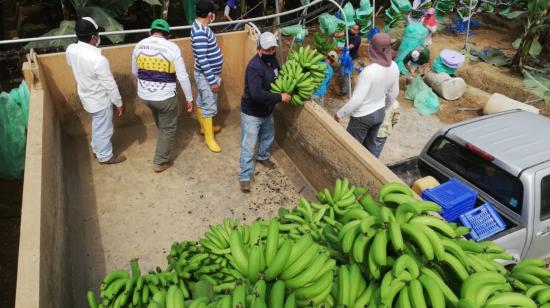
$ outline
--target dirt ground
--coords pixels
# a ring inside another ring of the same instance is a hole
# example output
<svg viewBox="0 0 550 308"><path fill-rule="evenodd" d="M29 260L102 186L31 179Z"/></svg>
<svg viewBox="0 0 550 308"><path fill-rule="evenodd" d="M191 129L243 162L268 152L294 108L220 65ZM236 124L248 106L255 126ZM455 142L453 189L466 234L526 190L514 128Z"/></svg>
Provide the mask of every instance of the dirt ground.
<svg viewBox="0 0 550 308"><path fill-rule="evenodd" d="M527 102L537 99L523 84L521 75L512 74L508 68L500 68L477 60L467 59L466 63L459 70L458 75L464 79L468 85L465 95L457 101L447 101L440 98L440 110L436 115L420 116L416 111L411 101L404 99L404 78L401 78L399 100L401 107L401 119L388 139L380 158L387 165L419 154L426 143L436 131L450 124L477 117L481 115L481 111L491 94L497 92L522 102ZM521 25L488 16L479 16L482 26L473 30L474 34L470 37L468 46L473 49L482 50L490 48L498 48L508 55L513 55L515 51L512 46L512 42L520 35ZM432 61L444 47L462 51L465 41L465 35L455 35L446 30L434 34L433 43L430 47ZM332 115L347 101L347 97L339 97L335 95L339 88L338 81L333 79L327 96L325 109ZM369 63L366 40L363 40L359 62ZM532 104L545 115L550 116L550 108L542 102ZM389 33L393 38L400 39L402 29L394 29ZM344 119L341 124L346 128L348 119ZM357 76L356 72L353 77L354 83Z"/></svg>
<svg viewBox="0 0 550 308"><path fill-rule="evenodd" d="M131 159L119 165L103 166L94 161L86 137L68 140L69 157L75 157L70 161L79 162L69 166L66 175L72 177L78 176L67 181L69 213L69 218L78 230L71 231L70 248L75 285L73 291L76 307L84 307L83 295L88 288L97 288L102 278L107 272L120 267L127 268L129 260L138 256L143 269L150 269L157 265L166 266L166 251L173 241L198 240L210 224L220 223L222 217L238 219L247 223L252 220L276 216L278 207L293 207L301 195L314 198L315 191L300 174L285 153L275 145L272 157L278 168L269 170L257 163L251 194L241 194L238 180L240 144L240 129L239 112L234 112L223 119L223 130L216 136L222 150L218 155L209 151L197 131L197 123L189 118L182 118L179 125L174 166L159 175L152 171L152 158L155 150L157 129L153 125L133 127L117 130L113 143L116 150L124 150Z"/></svg>

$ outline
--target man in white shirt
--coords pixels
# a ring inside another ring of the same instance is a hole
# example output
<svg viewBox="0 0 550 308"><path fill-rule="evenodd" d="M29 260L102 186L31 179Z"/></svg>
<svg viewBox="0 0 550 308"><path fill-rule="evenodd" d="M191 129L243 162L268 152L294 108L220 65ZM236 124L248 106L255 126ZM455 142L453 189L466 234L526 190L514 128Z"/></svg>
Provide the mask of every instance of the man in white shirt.
<svg viewBox="0 0 550 308"><path fill-rule="evenodd" d="M113 155L111 139L113 132L113 104L116 108L118 116L123 115L124 109L119 91L110 69L109 62L101 53L99 48L100 40L99 32L104 31L103 27L99 27L91 17L83 17L75 22L75 31L79 42L69 45L66 51L66 58L76 80L79 97L84 109L92 115L92 137L91 144L93 153L101 164L116 164L127 160L124 155Z"/></svg>
<svg viewBox="0 0 550 308"><path fill-rule="evenodd" d="M138 87L138 95L151 110L156 124L159 130L153 168L155 172L159 173L169 168L172 164L171 152L175 142L179 109L178 100L176 96L176 82L179 81L187 101L187 112L193 112L193 100L191 86L189 78L180 49L176 44L168 40L170 27L166 20L158 19L151 24L150 37L141 40L134 49L132 59L132 72L137 79Z"/></svg>
<svg viewBox="0 0 550 308"><path fill-rule="evenodd" d="M373 36L369 49L369 55L372 63L365 67L360 74L351 99L342 107L338 111L334 116L335 120L339 122L343 117L350 115L351 117L347 129L348 132L372 153L375 153L377 134L385 115L385 107L389 106L393 103L399 92L399 70L396 64L391 57L391 41L389 36L384 33L380 33Z"/></svg>

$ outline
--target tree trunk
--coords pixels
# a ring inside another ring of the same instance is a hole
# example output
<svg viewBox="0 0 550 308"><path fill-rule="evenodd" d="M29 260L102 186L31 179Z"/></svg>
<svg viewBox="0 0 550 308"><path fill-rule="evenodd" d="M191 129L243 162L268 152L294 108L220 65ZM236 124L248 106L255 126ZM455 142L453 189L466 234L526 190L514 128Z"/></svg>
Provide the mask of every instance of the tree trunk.
<svg viewBox="0 0 550 308"><path fill-rule="evenodd" d="M512 61L512 71L520 73L522 70L524 65L524 61L529 55L529 51L534 40L536 32L534 31L532 26L528 30L526 35L522 37L522 39L517 51Z"/></svg>
<svg viewBox="0 0 550 308"><path fill-rule="evenodd" d="M168 13L170 4L170 0L164 0L162 3L162 7L161 18L165 20L167 20L168 16Z"/></svg>
<svg viewBox="0 0 550 308"><path fill-rule="evenodd" d="M544 17L548 15L548 10L546 9L541 12L541 13L535 20L527 30L526 34L523 36L517 51L512 61L512 71L517 72L521 72L523 68L525 59L529 56L529 51L533 42L537 37L538 34L535 28L542 23Z"/></svg>

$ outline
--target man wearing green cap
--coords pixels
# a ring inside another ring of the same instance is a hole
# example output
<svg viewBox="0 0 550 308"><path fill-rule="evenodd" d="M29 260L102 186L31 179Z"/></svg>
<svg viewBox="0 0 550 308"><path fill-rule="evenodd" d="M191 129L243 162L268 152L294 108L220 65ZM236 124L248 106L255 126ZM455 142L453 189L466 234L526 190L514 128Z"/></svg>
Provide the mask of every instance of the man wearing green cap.
<svg viewBox="0 0 550 308"><path fill-rule="evenodd" d="M166 20L158 19L152 23L149 37L142 40L137 44L133 52L132 63L132 71L137 80L138 95L151 110L159 132L154 160L153 170L158 173L167 169L172 165L171 151L174 145L177 126L177 122L180 109L176 95L176 81L179 81L185 95L187 103L187 112L193 112L193 100L191 86L189 78L180 49L176 44L168 40L170 28Z"/></svg>

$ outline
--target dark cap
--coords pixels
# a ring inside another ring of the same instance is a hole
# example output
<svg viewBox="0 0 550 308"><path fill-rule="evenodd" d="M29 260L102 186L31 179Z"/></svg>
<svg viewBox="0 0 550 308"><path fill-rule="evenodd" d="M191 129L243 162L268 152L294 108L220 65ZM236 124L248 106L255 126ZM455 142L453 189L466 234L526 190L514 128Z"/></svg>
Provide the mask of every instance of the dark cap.
<svg viewBox="0 0 550 308"><path fill-rule="evenodd" d="M196 12L197 16L202 17L206 16L209 13L217 11L217 7L212 0L199 0L196 5Z"/></svg>
<svg viewBox="0 0 550 308"><path fill-rule="evenodd" d="M97 23L90 17L83 17L81 18L76 20L75 25L75 31L77 35L92 35L106 30L102 27L97 25Z"/></svg>
<svg viewBox="0 0 550 308"><path fill-rule="evenodd" d="M373 36L370 44L368 50L369 50L369 54L371 61L385 67L389 67L392 63L391 44L391 38L385 33L378 33Z"/></svg>

